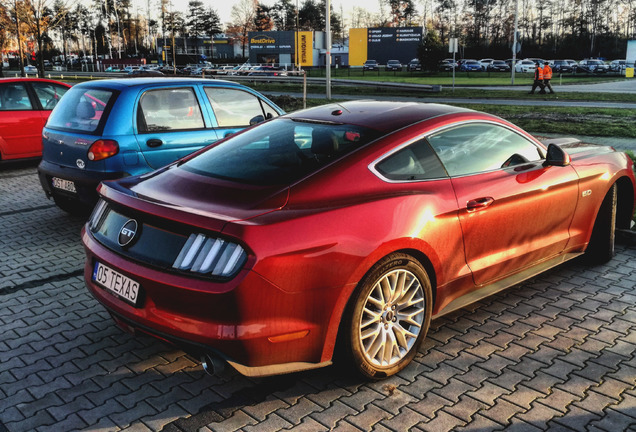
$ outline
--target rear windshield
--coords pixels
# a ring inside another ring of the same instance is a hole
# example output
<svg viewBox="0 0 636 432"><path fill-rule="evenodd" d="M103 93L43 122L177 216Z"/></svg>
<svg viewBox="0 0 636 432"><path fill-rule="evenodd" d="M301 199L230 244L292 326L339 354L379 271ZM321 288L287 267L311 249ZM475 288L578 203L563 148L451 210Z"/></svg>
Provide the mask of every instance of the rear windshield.
<svg viewBox="0 0 636 432"><path fill-rule="evenodd" d="M114 99L114 92L109 90L99 89L84 89L73 86L64 96L53 111L47 122L47 127L54 129L58 129L78 131L89 133L95 132L102 124L105 119L104 113L111 104Z"/></svg>
<svg viewBox="0 0 636 432"><path fill-rule="evenodd" d="M217 145L182 165L188 171L204 175L243 183L272 185L289 184L318 170L322 167L379 137L380 133L374 130L351 125L317 123L287 119L275 119Z"/></svg>

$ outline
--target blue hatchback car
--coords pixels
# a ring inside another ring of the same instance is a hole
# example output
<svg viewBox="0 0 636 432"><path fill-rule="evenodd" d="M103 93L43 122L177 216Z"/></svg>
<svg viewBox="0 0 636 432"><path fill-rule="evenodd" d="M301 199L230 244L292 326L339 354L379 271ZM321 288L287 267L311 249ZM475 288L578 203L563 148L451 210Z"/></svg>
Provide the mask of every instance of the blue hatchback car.
<svg viewBox="0 0 636 432"><path fill-rule="evenodd" d="M79 84L69 90L54 109L42 133L43 155L38 171L41 184L47 196L52 198L59 207L70 213L85 213L97 200L96 186L103 180L142 174L166 165L190 153L249 126L283 114L282 110L262 95L246 86L223 80L159 78L136 78L93 81Z"/></svg>

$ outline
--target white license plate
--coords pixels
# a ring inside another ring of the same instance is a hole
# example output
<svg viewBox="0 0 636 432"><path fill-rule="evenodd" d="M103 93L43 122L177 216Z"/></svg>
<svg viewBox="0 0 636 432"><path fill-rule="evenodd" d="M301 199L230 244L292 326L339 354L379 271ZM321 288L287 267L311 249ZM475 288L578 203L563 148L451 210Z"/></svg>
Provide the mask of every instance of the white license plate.
<svg viewBox="0 0 636 432"><path fill-rule="evenodd" d="M134 305L136 305L139 295L140 286L139 283L130 278L129 278L105 265L96 261L92 276L92 280L101 286Z"/></svg>
<svg viewBox="0 0 636 432"><path fill-rule="evenodd" d="M55 177L52 178L52 183L53 187L59 189L70 192L75 193L77 192L73 181L63 179Z"/></svg>

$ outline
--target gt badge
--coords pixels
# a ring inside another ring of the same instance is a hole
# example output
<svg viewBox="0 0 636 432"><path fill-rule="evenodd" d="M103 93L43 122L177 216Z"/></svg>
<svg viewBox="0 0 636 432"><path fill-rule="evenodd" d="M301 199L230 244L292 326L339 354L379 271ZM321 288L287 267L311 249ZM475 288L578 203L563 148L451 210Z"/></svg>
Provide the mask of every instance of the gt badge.
<svg viewBox="0 0 636 432"><path fill-rule="evenodd" d="M134 239L137 233L138 226L136 220L130 219L123 225L119 232L118 239L118 244L123 247L129 245Z"/></svg>

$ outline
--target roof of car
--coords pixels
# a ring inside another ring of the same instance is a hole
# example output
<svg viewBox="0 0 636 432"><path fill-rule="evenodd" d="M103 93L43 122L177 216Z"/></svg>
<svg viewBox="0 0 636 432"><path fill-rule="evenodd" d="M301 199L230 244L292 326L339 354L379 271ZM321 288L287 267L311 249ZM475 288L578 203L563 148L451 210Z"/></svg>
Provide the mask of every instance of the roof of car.
<svg viewBox="0 0 636 432"><path fill-rule="evenodd" d="M12 82L29 81L50 82L61 84L63 84L69 86L68 84L63 82L45 78L27 77L8 77L6 78L0 78L0 82Z"/></svg>
<svg viewBox="0 0 636 432"><path fill-rule="evenodd" d="M194 78L152 77L146 78L140 77L138 78L130 78L108 79L88 81L79 84L75 87L97 87L118 89L129 88L139 86L168 85L190 85L194 83L203 84L214 86L222 85L225 86L242 86L239 84L234 82L223 80L198 79Z"/></svg>
<svg viewBox="0 0 636 432"><path fill-rule="evenodd" d="M286 117L302 121L310 121L351 124L366 127L380 131L387 132L395 130L426 120L443 115L467 112L473 112L473 110L440 104L409 102L367 101L349 101L324 105L289 114Z"/></svg>

